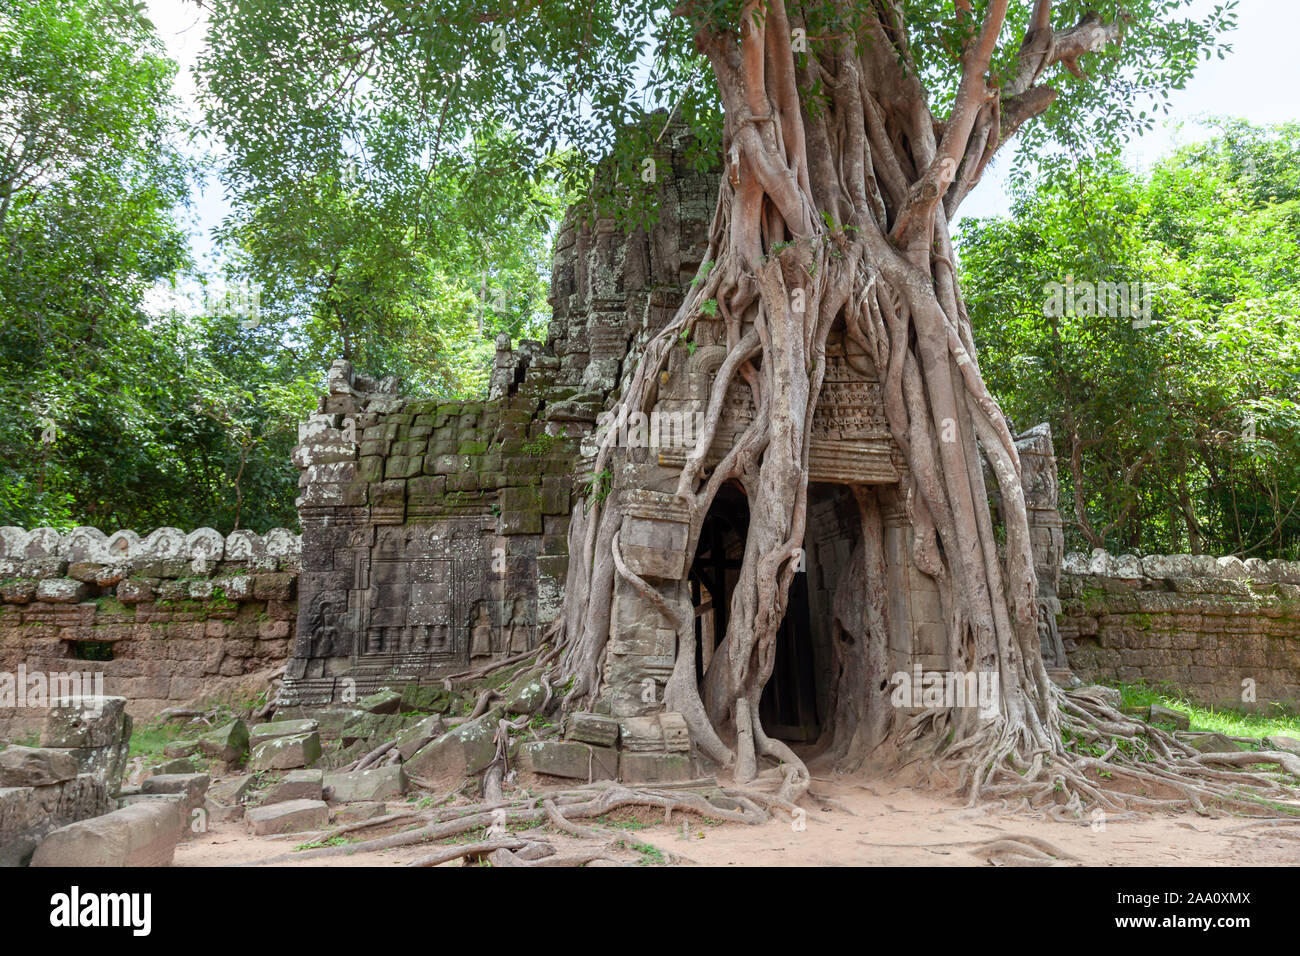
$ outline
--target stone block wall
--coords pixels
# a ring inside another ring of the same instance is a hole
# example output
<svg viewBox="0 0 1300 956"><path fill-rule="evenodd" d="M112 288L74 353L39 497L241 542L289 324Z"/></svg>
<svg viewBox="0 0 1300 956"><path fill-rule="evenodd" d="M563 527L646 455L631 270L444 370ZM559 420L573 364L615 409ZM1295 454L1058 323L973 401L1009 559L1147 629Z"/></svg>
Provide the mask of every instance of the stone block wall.
<svg viewBox="0 0 1300 956"><path fill-rule="evenodd" d="M1300 562L1194 556L1114 556L1098 550L1091 555L1067 554L1061 579L1059 629L1072 669L1081 679L1172 685L1200 704L1249 710L1300 712Z"/></svg>
<svg viewBox="0 0 1300 956"><path fill-rule="evenodd" d="M534 649L559 610L568 570L567 538L573 499L582 473L579 443L588 436L649 336L673 315L703 253L717 179L689 171L685 134L677 130L663 140L657 162L665 170L656 225L628 236L610 220L585 221L581 209L570 212L557 235L550 301L554 311L545 342L499 340L486 401L441 401L401 396L395 380L371 378L344 361L335 362L317 412L301 428L293 459L302 472L298 507L303 530L303 566L297 637L282 696L290 703L316 704L412 682L433 684L478 662Z"/></svg>
<svg viewBox="0 0 1300 956"><path fill-rule="evenodd" d="M400 682L431 682L480 660L530 650L554 617L567 567L567 529L573 483L574 421L547 413L547 393L554 382L559 360L526 344L522 363L503 345L498 364L511 368L509 385L495 401L459 402L406 399L338 361L330 372L330 392L302 430L294 461L303 470L299 503L304 551L298 626L300 635L285 682L285 699L294 703L326 703L341 696L343 679L360 695Z"/></svg>
<svg viewBox="0 0 1300 956"><path fill-rule="evenodd" d="M266 688L266 672L286 661L294 635L300 542L297 535L280 528L263 535L240 531L224 536L213 530L158 529L143 538L126 530L108 536L93 528L79 528L65 535L47 527L29 531L0 527L0 739L22 737L43 724L45 711L28 706L53 689L36 684L54 674L103 675L98 692L126 697L131 715L147 719L166 707L246 692L251 696Z"/></svg>

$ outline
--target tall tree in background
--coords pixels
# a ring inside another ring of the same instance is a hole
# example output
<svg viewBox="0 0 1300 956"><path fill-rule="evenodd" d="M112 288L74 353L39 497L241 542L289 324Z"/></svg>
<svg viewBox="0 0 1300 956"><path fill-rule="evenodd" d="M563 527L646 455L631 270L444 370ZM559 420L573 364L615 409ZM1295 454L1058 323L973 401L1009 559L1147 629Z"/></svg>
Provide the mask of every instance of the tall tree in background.
<svg viewBox="0 0 1300 956"><path fill-rule="evenodd" d="M186 158L172 85L176 69L138 4L105 0L2 0L0 18L0 408L0 524L68 527L81 524L146 531L161 525L267 528L295 524L296 473L288 460L296 423L312 406L322 370L309 371L269 331L245 328L248 318L187 302L177 310L161 311L149 298L191 269L185 234L177 223L196 165Z"/></svg>
<svg viewBox="0 0 1300 956"><path fill-rule="evenodd" d="M71 513L92 521L107 518L85 495L112 497L122 478L113 449L123 443L138 447L135 376L147 336L141 301L154 282L174 275L187 261L184 239L169 213L185 194L186 167L172 147L173 118L170 85L174 70L149 26L126 3L26 1L4 3L0 19L0 347L0 383L7 412L0 426L3 509L9 520L52 519Z"/></svg>
<svg viewBox="0 0 1300 956"><path fill-rule="evenodd" d="M247 15L229 18L218 11L212 18L211 48L200 64L209 122L226 137L230 155L221 172L235 207L221 230L237 276L260 289L264 321L280 323L289 341L323 368L340 356L375 374L396 374L410 393L464 398L485 391L497 334L504 332L517 339L545 332L550 237L567 203L555 181L518 160L518 136L486 119L470 128L450 120L445 110L363 83L361 73L339 78L340 89L325 91L294 122L250 135L246 116L262 108L247 73L232 69L228 53L246 41Z"/></svg>
<svg viewBox="0 0 1300 956"><path fill-rule="evenodd" d="M1071 544L1085 549L1294 558L1300 551L1300 277L1300 128L1293 124L1268 129L1227 121L1212 141L1182 149L1142 176L1113 164L1083 164L1073 174L1040 182L1020 194L1010 218L966 223L959 247L972 318L991 389L1017 421L1051 421L1061 461L1062 511L1074 525ZM1103 291L1119 286L1132 309L1116 310ZM1068 282L1073 295L1048 295Z"/></svg>
<svg viewBox="0 0 1300 956"><path fill-rule="evenodd" d="M949 668L998 672L1002 691L996 715L937 709L912 725L958 761L973 794L995 781L1050 794L1058 785L1087 796L1097 792L1065 750L1063 724L1094 736L1124 728L1076 704L1064 712L1043 668L1036 635L1035 586L1018 457L1005 417L984 384L956 274L948 224L997 152L1022 128L1041 151L1054 141L1111 143L1144 117L1145 101L1183 83L1229 19L1221 8L1200 24L1180 17L1178 0L1084 3L910 0L796 3L773 0L489 5L453 0L424 4L306 0L292 4L225 0L214 5L212 72L221 88L228 133L254 163L292 166L331 98L380 92L437 118L444 146L461 145L484 119L532 136L518 162L540 164L557 146L589 159L615 149L628 182L647 152L617 136L653 107L668 107L696 123L721 106L720 143L725 165L704 266L675 318L648 345L618 401L626 412L648 412L668 352L704 310L726 319L729 353L718 373L703 435L677 489L692 518L688 557L718 487L733 478L745 488L751 519L727 634L700 691L692 654L679 653L666 703L686 717L694 743L745 781L763 756L790 767L788 794L807 785L802 760L764 732L757 715L805 532L810 426L823 381L825 342L837 323L863 344L880 371L890 428L909 465L906 494L916 565L938 583L948 620ZM629 576L618 551L619 504L594 500L570 537L587 586L567 592L558 668L577 704L594 691L606 641L615 575ZM882 741L891 712L874 684L851 689L838 755L851 762ZM701 468L729 381L739 377L751 388L758 415L731 453L706 477ZM1005 514L1005 560L1000 556L987 502L981 451L996 475ZM864 507L862 533L868 549L880 548L881 514ZM660 594L661 611L683 641L692 625ZM870 634L868 673L879 673L885 651L883 633ZM609 434L597 457L599 472L615 439Z"/></svg>

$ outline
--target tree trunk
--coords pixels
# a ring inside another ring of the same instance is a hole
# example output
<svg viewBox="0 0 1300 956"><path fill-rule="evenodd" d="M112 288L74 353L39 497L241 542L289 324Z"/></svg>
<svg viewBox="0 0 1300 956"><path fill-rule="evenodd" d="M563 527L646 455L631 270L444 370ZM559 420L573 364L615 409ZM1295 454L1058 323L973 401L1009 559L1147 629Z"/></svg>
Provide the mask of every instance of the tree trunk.
<svg viewBox="0 0 1300 956"><path fill-rule="evenodd" d="M1007 761L1021 768L1062 752L1056 705L1039 650L1035 579L1018 454L1004 415L983 384L953 261L947 218L977 180L998 142L999 116L983 77L1007 3L996 1L963 55L963 82L947 121L937 124L909 61L901 19L886 2L855 45L852 34L818 40L796 58L784 2L746 3L738 32L699 29L696 42L711 62L725 111L723 176L705 266L674 319L650 342L620 400L627 412L648 411L669 351L712 300L726 324L728 352L714 382L703 431L683 469L676 494L689 514L688 561L716 492L727 480L741 483L751 519L725 637L704 676L695 673L694 634L685 593L662 594L627 569L619 550L620 508L593 494L571 528L571 570L559 667L573 679L570 707L597 693L616 577L652 601L678 636L677 666L668 684L667 705L685 715L695 745L745 781L767 757L791 769L791 789L807 779L803 763L784 743L767 737L758 717L760 696L774 666L776 639L804 544L811 423L821 390L828 334L839 326L875 360L891 432L909 467L900 493L913 534L913 561L937 582L947 619L950 670L996 672L1001 695L997 714L976 715L973 708L935 711L907 728L946 744L946 755L962 759L973 792L989 767ZM884 652L881 515L873 494L858 491L863 534L847 578L856 585L836 598L838 626L856 631L858 651L841 658L827 754L856 766L884 739L892 716L881 698ZM757 416L720 464L705 476L703 467L730 383L739 377L751 389ZM1005 564L996 545L980 453L992 467L1004 503ZM616 435L604 435L593 473L604 473ZM806 93L818 86L825 94L815 102Z"/></svg>

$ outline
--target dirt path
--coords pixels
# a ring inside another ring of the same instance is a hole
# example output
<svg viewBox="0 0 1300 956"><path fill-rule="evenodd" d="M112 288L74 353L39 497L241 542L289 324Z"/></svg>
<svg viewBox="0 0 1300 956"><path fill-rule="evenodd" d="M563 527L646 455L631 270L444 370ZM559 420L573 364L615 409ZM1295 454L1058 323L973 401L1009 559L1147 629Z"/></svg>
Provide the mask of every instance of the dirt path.
<svg viewBox="0 0 1300 956"><path fill-rule="evenodd" d="M962 802L944 795L891 785L888 781L814 780L814 792L835 799L844 809L808 810L805 830L798 833L784 817L759 826L695 827L693 839L682 841L679 834L658 826L638 834L699 864L711 866L842 865L960 866L989 865L969 851L981 843L1022 834L1043 839L1079 858L1078 866L1300 865L1300 827L1288 827L1289 835L1277 830L1261 837L1227 835L1221 832L1244 822L1239 818L1208 819L1190 813L1107 823L1104 829L1036 820L1029 815L966 809Z"/></svg>
<svg viewBox="0 0 1300 956"><path fill-rule="evenodd" d="M647 843L682 860L683 865L724 866L841 866L872 865L961 866L990 865L970 852L981 843L1022 834L1043 839L1078 858L1076 865L1117 867L1132 866L1175 866L1300 865L1300 827L1256 828L1241 834L1224 833L1244 822L1237 817L1204 818L1191 813L1107 822L1104 829L1036 820L1025 814L969 809L951 796L893 784L889 780L815 779L812 790L839 805L817 808L817 800L805 797L806 825L798 831L784 813L760 826L710 824L691 816L684 834L680 814L670 825L626 826L626 843ZM188 840L176 850L177 866L220 866L254 863L291 851L302 839L253 837L239 824L216 824L209 833ZM357 855L279 864L289 866L400 866L431 852L426 845ZM648 861L649 857L630 848L612 849L610 856L625 861ZM559 851L591 844L547 833ZM384 835L392 830L375 830L365 836Z"/></svg>

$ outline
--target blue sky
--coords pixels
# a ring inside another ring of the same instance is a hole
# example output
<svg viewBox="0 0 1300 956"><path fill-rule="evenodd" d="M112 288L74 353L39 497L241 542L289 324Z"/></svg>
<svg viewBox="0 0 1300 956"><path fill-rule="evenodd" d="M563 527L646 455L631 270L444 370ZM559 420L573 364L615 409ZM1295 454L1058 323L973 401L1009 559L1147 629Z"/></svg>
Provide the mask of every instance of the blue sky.
<svg viewBox="0 0 1300 956"><path fill-rule="evenodd" d="M1195 124L1208 116L1239 116L1259 124L1300 120L1300 58L1294 54L1294 37L1300 34L1300 4L1293 0L1239 0L1237 29L1228 39L1235 49L1226 59L1205 62L1187 88L1172 95L1168 122L1132 143L1125 156L1135 167L1148 164L1181 144L1205 138L1207 133ZM176 89L196 122L192 67L204 43L204 21L196 5L185 0L149 0L149 14L181 70ZM192 235L192 246L202 268L214 265L211 233L229 209L216 182L210 182L196 197L185 224ZM963 203L963 216L1005 215L1011 203L1005 189L1004 163L992 167L977 190ZM1215 5L1215 0L1196 0L1191 6L1192 15L1202 15Z"/></svg>

